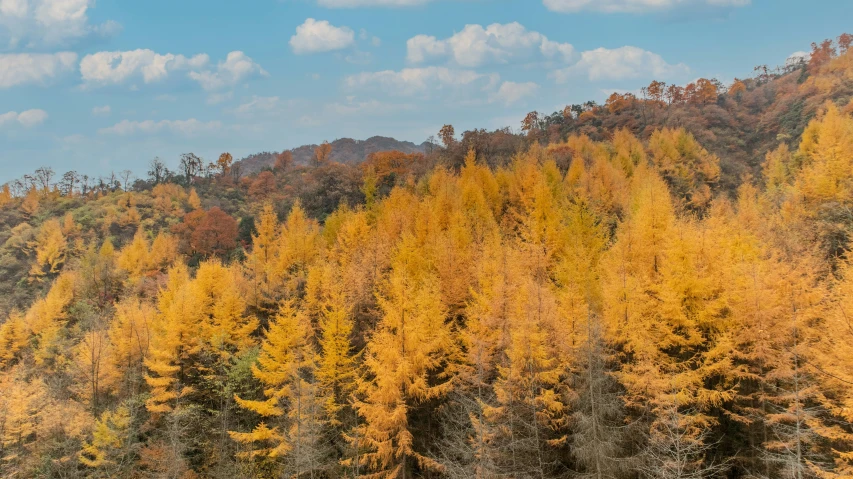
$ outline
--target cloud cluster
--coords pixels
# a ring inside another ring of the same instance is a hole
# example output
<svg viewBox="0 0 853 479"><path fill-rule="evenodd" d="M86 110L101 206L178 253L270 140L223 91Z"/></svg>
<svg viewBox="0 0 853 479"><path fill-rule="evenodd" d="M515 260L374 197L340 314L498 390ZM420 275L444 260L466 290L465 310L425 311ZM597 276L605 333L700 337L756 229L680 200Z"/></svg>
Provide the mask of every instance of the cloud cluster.
<svg viewBox="0 0 853 479"><path fill-rule="evenodd" d="M681 77L690 73L690 69L683 63L673 65L668 63L658 54L632 46L625 46L620 48L612 49L600 48L593 50L582 52L579 61L572 65L554 72L553 76L558 83L568 82L572 77L585 76L591 81L608 80L618 80L640 78L668 79Z"/></svg>
<svg viewBox="0 0 853 479"><path fill-rule="evenodd" d="M0 89L27 84L34 83L43 85L63 74L74 69L78 55L71 52L62 52L53 54L28 54L24 53L14 54L0 54Z"/></svg>
<svg viewBox="0 0 853 479"><path fill-rule="evenodd" d="M426 94L433 90L449 89L478 84L484 81L496 81L495 76L482 74L469 70L432 66L421 68L407 68L399 71L389 70L374 72L365 72L346 77L344 81L346 87L350 89L367 89L376 88L391 95L406 96L421 94Z"/></svg>
<svg viewBox="0 0 853 479"><path fill-rule="evenodd" d="M92 109L92 114L95 116L109 116L111 113L111 109L110 105L105 105L103 106L97 106Z"/></svg>
<svg viewBox="0 0 853 479"><path fill-rule="evenodd" d="M38 125L44 122L48 118L48 114L44 110L36 109L31 109L19 113L12 111L0 115L0 127L16 123L26 128L30 128Z"/></svg>
<svg viewBox="0 0 853 479"><path fill-rule="evenodd" d="M165 54L160 54L148 49L139 49L128 51L105 51L87 55L80 61L80 71L83 81L91 86L100 85L121 84L130 79L141 78L145 84L160 81L168 77L170 73L181 70L199 69L205 66L209 61L209 57L205 54L188 57L169 53Z"/></svg>
<svg viewBox="0 0 853 479"><path fill-rule="evenodd" d="M431 0L318 0L317 3L321 6L328 8L347 8L370 7L402 7L423 5L433 1Z"/></svg>
<svg viewBox="0 0 853 479"><path fill-rule="evenodd" d="M742 7L750 4L752 0L543 0L544 6L552 11L563 13L575 13L585 11L592 11L606 13L636 13L657 12L669 10L679 7L694 6L727 7Z"/></svg>
<svg viewBox="0 0 853 479"><path fill-rule="evenodd" d="M218 121L203 122L193 118L186 120L164 120L156 121L152 120L138 121L123 120L112 126L98 130L101 135L113 135L126 136L136 134L152 134L165 131L185 136L191 136L218 130L222 128L222 123Z"/></svg>
<svg viewBox="0 0 853 479"><path fill-rule="evenodd" d="M468 24L459 32L446 39L438 39L434 36L418 35L407 41L407 60L412 63L421 63L434 59L448 58L458 65L466 67L476 67L488 64L504 64L514 62L529 62L538 59L569 61L575 52L571 44L551 41L541 33L527 30L523 25L514 22L507 24L493 24L486 27L475 24Z"/></svg>
<svg viewBox="0 0 853 479"><path fill-rule="evenodd" d="M220 61L214 68L209 66L210 60L208 54L200 54L190 57L168 53L160 54L148 49L138 49L130 51L99 52L85 56L80 63L80 71L84 84L88 87L123 84L127 82L140 79L146 84L162 81L177 72L187 72L187 77L197 82L205 91L214 91L234 86L254 75L267 75L262 67L241 51L230 52L224 61Z"/></svg>
<svg viewBox="0 0 853 479"><path fill-rule="evenodd" d="M319 21L309 17L304 23L297 27L296 34L292 36L289 43L294 53L301 55L306 54L339 50L347 48L353 45L355 41L355 34L353 30L347 27L335 27L325 20Z"/></svg>
<svg viewBox="0 0 853 479"><path fill-rule="evenodd" d="M509 81L504 81L496 91L492 92L489 96L489 103L501 103L507 106L515 104L526 98L534 95L540 89L539 85L534 82L526 82L520 83Z"/></svg>
<svg viewBox="0 0 853 479"><path fill-rule="evenodd" d="M110 35L121 29L116 22L109 21L100 25L90 25L87 12L95 4L95 0L0 0L0 39L6 40L8 46L14 48L22 46L27 47L55 46L92 35Z"/></svg>
<svg viewBox="0 0 853 479"><path fill-rule="evenodd" d="M199 83L204 90L211 91L232 87L251 77L257 75L267 77L268 73L242 51L233 51L228 54L225 61L220 61L217 65L215 69L206 69L202 71L191 71L188 76Z"/></svg>

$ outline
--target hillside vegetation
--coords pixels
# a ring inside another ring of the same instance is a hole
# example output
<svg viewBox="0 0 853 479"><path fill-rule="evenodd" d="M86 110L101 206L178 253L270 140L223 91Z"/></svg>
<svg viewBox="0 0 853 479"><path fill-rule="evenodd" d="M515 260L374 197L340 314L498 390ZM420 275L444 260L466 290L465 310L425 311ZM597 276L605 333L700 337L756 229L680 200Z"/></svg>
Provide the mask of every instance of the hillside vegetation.
<svg viewBox="0 0 853 479"><path fill-rule="evenodd" d="M47 167L0 190L0 474L4 477L273 478L853 478L853 260L848 255L853 237L853 36L815 45L811 60L723 87L708 79L683 87L652 83L641 98L616 93L603 105L576 105L548 116L533 112L523 120L521 132L472 130L458 136L447 124L425 151L374 151L359 163L336 162L334 143L315 146L307 165L289 151L270 155L261 171L247 175L227 152L210 164L188 152L173 172L157 159L143 180L126 173L93 180L70 171L59 178Z"/></svg>

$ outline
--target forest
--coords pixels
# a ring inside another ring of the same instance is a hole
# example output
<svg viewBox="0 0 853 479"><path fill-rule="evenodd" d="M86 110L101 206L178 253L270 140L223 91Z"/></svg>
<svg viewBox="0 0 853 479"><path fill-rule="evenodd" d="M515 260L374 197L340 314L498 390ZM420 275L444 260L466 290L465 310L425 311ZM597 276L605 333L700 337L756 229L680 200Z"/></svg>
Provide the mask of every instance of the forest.
<svg viewBox="0 0 853 479"><path fill-rule="evenodd" d="M654 82L637 94L614 93L603 106L590 101L552 114L530 113L514 129L456 131L445 124L425 152L375 151L360 163L333 162L330 142L317 146L310 161L295 161L292 151L273 152L262 171L246 175L229 152L210 162L187 152L173 168L153 159L144 178L125 172L94 178L44 167L0 189L0 476L80 478L352 478L839 479L853 475L853 184L853 34L812 45L811 57L774 69L763 67L727 86L708 78L683 86Z"/></svg>

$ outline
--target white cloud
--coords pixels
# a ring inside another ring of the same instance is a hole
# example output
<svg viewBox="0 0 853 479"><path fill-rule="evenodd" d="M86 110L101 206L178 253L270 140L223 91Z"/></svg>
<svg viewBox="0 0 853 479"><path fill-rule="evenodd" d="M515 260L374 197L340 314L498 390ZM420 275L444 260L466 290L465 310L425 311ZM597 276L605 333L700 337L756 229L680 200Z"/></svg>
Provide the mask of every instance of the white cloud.
<svg viewBox="0 0 853 479"><path fill-rule="evenodd" d="M389 103L373 99L367 100L359 100L351 96L344 99L347 101L330 103L303 116L298 119L300 126L316 126L339 123L342 117L352 117L356 116L360 118L371 117L384 117L393 116L406 111L412 111L416 109L414 105L405 103Z"/></svg>
<svg viewBox="0 0 853 479"><path fill-rule="evenodd" d="M129 51L100 52L85 56L80 63L80 71L85 86L90 87L123 84L127 82L140 79L146 84L160 82L177 72L187 72L187 76L198 83L204 90L215 91L235 86L253 75L268 75L262 68L243 52L239 51L230 52L224 61L220 61L215 68L209 67L210 59L207 54L200 54L190 57L170 53L159 54L147 48Z"/></svg>
<svg viewBox="0 0 853 479"><path fill-rule="evenodd" d="M224 62L220 61L215 70L193 71L189 73L190 78L196 81L206 90L211 91L235 86L245 80L254 75L265 76L269 74L262 67L241 51L233 51L228 54Z"/></svg>
<svg viewBox="0 0 853 479"><path fill-rule="evenodd" d="M242 115L247 115L258 112L268 112L277 109L280 103L280 99L278 96L266 97L253 96L251 100L240 105L233 111L236 113Z"/></svg>
<svg viewBox="0 0 853 479"><path fill-rule="evenodd" d="M504 81L498 89L489 96L489 101L493 103L502 103L507 106L514 104L527 97L534 95L539 90L539 85L533 82L518 83L509 81Z"/></svg>
<svg viewBox="0 0 853 479"><path fill-rule="evenodd" d="M607 13L640 13L670 10L677 7L695 5L717 7L740 7L749 5L752 0L542 0L545 7L552 11L563 13L575 13L583 11L593 11Z"/></svg>
<svg viewBox="0 0 853 479"><path fill-rule="evenodd" d="M471 70L459 70L433 66L422 68L409 68L398 71L389 70L376 72L365 72L347 77L344 81L346 86L351 89L378 88L387 93L405 96L425 93L433 89L455 88L474 85L485 80L495 82L495 75L484 75Z"/></svg>
<svg viewBox="0 0 853 479"><path fill-rule="evenodd" d="M631 46L625 46L617 49L600 48L581 53L581 59L575 64L569 67L558 70L552 74L558 83L564 83L574 76L587 76L591 81L606 80L615 80L639 78L647 78L664 79L683 76L689 74L690 70L685 64L681 63L674 65L668 63L658 54Z"/></svg>
<svg viewBox="0 0 853 479"><path fill-rule="evenodd" d="M141 77L145 83L157 82L167 78L169 74L175 71L201 68L208 63L209 57L203 53L189 58L183 55L165 54L160 54L148 49L138 49L130 51L105 51L87 55L80 61L80 70L83 81L90 86L95 85L121 84L130 79Z"/></svg>
<svg viewBox="0 0 853 479"><path fill-rule="evenodd" d="M357 50L350 54L345 57L345 62L358 65L365 65L371 63L373 57L371 53Z"/></svg>
<svg viewBox="0 0 853 479"><path fill-rule="evenodd" d="M65 72L71 71L74 67L78 56L70 51L52 54L0 54L0 88L8 88L14 86L32 83L43 84Z"/></svg>
<svg viewBox="0 0 853 479"><path fill-rule="evenodd" d="M0 127L4 126L11 123L17 123L23 127L30 128L38 125L44 122L48 118L48 114L44 110L36 109L31 109L19 113L12 111L2 114L0 114Z"/></svg>
<svg viewBox="0 0 853 479"><path fill-rule="evenodd" d="M318 0L317 3L321 6L328 8L345 8L368 7L372 7L376 6L381 7L400 7L424 5L433 0Z"/></svg>
<svg viewBox="0 0 853 479"><path fill-rule="evenodd" d="M811 57L811 53L804 51L797 51L788 56L786 60L786 66L794 66L809 61Z"/></svg>
<svg viewBox="0 0 853 479"><path fill-rule="evenodd" d="M486 27L474 24L466 25L463 30L444 40L440 40L433 36L419 35L407 40L407 60L413 63L422 63L431 59L449 57L457 64L466 67L475 67L490 63L505 63L531 61L539 58L569 61L575 50L570 44L551 41L541 33L527 30L523 25L515 22L507 24L493 24Z"/></svg>
<svg viewBox="0 0 853 479"><path fill-rule="evenodd" d="M355 35L354 31L347 27L336 27L332 25L327 21L318 21L312 18L308 18L303 24L297 27L296 34L292 36L289 42L294 53L299 54L306 54L331 51L344 49L353 45L355 40Z"/></svg>
<svg viewBox="0 0 853 479"><path fill-rule="evenodd" d="M228 91L223 93L214 93L210 94L207 98L206 103L210 105L216 105L225 102L229 101L234 97L233 91Z"/></svg>
<svg viewBox="0 0 853 479"><path fill-rule="evenodd" d="M186 120L167 120L155 121L151 120L141 121L137 121L123 120L110 127L98 130L98 134L126 136L139 133L148 134L152 134L165 131L186 136L190 136L222 129L222 124L218 121L203 122L194 118Z"/></svg>
<svg viewBox="0 0 853 479"><path fill-rule="evenodd" d="M10 47L27 46L27 47L56 45L91 35L110 35L116 33L121 27L115 22L111 21L95 26L89 24L87 11L95 5L95 0L0 0L0 38L6 39Z"/></svg>
<svg viewBox="0 0 853 479"><path fill-rule="evenodd" d="M109 116L111 112L111 108L110 105L105 105L103 106L97 106L92 109L92 114L96 116Z"/></svg>

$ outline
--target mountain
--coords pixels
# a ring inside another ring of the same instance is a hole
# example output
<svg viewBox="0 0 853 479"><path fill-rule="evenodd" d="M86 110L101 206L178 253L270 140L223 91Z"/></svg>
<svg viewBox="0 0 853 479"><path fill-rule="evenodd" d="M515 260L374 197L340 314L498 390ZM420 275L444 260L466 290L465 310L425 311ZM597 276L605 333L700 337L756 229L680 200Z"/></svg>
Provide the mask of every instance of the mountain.
<svg viewBox="0 0 853 479"><path fill-rule="evenodd" d="M347 164L358 163L364 160L369 154L381 151L397 150L408 154L426 151L426 142L419 145L406 141L400 141L389 137L376 136L363 140L357 140L349 138L338 139L330 143L332 146L331 161ZM259 172L265 167L274 166L276 152L263 152L248 156L240 160L241 172L247 175ZM303 165L310 164L315 149L319 145L313 144L298 147L291 150L295 163Z"/></svg>

